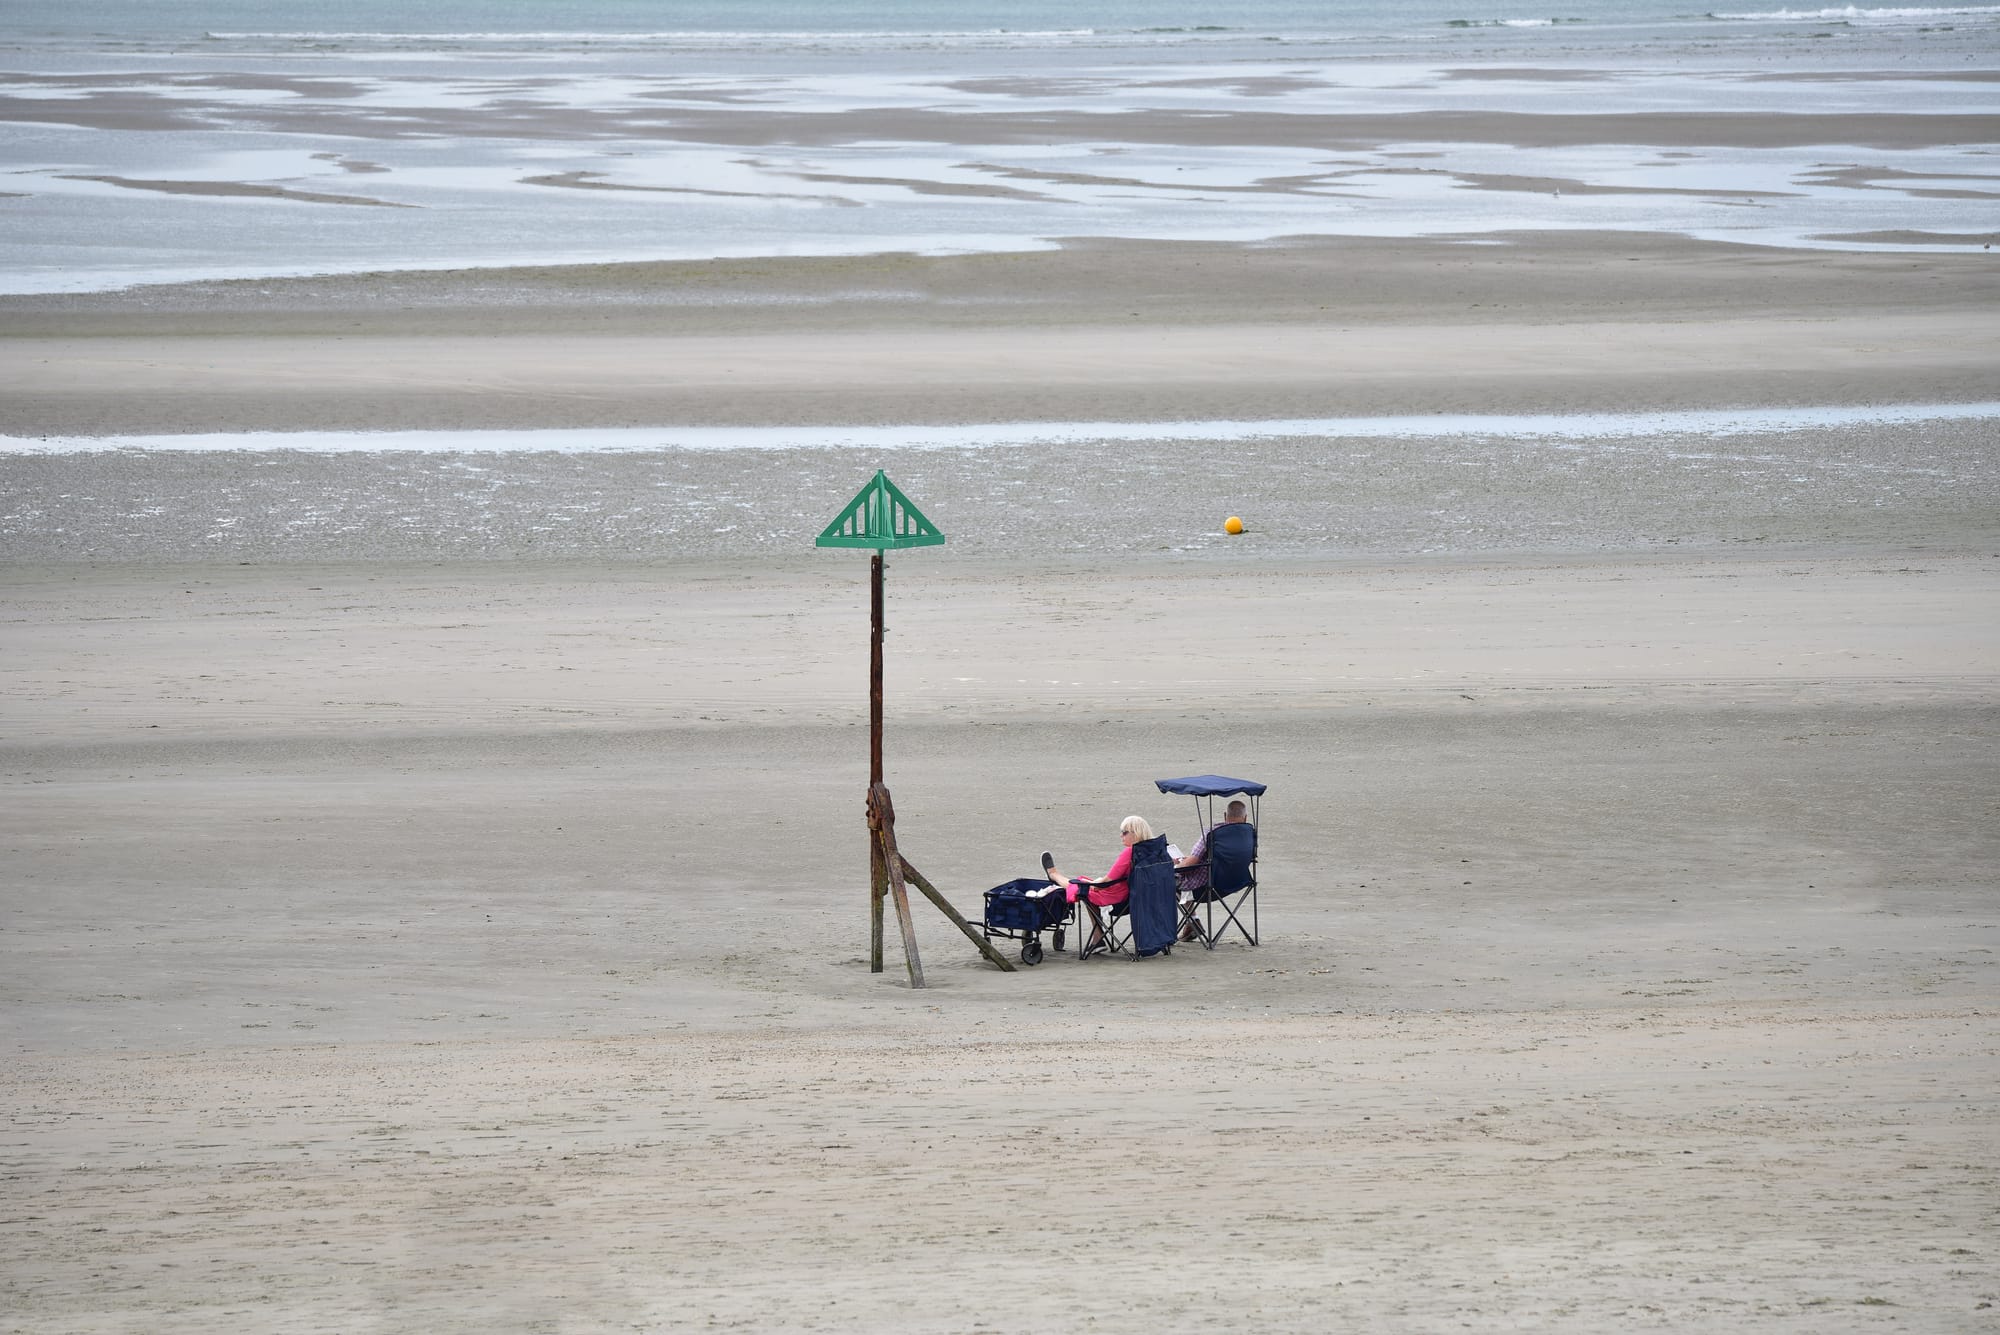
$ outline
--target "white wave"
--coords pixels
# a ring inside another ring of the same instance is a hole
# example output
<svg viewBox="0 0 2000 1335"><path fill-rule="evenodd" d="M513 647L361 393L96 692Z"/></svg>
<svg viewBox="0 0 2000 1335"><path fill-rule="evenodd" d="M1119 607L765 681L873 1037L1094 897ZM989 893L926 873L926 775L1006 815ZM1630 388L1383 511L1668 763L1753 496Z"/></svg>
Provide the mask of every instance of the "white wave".
<svg viewBox="0 0 2000 1335"><path fill-rule="evenodd" d="M989 29L954 31L741 31L679 30L620 32L577 30L511 30L454 32L404 31L297 31L209 32L205 35L214 40L368 41L545 42L633 41L666 42L685 40L794 42L869 37L892 38L945 38L961 36L1058 37L1095 35L1096 29L1029 30Z"/></svg>
<svg viewBox="0 0 2000 1335"><path fill-rule="evenodd" d="M715 31L679 30L614 32L570 30L417 32L365 31L210 31L204 35L214 42L388 48L471 47L561 49L649 48L710 52L744 50L803 50L1066 45L1112 40L1152 45L1184 43L1217 36L1221 30L1161 29L1117 32L1090 28L1029 30L995 29L839 32L835 31Z"/></svg>
<svg viewBox="0 0 2000 1335"><path fill-rule="evenodd" d="M1744 21L1844 21L1870 23L1909 22L1958 17L1991 18L2000 17L2000 6L1909 7L1871 8L1852 5L1814 9L1738 12L1713 12L1708 17L1719 20Z"/></svg>
<svg viewBox="0 0 2000 1335"><path fill-rule="evenodd" d="M1459 19L1446 21L1445 26L1464 29L1477 28L1536 28L1586 24L1588 20L1578 17L1548 17L1536 18Z"/></svg>
<svg viewBox="0 0 2000 1335"><path fill-rule="evenodd" d="M1588 18L1448 18L1444 24L1447 28L1565 28L1571 24L1588 24Z"/></svg>
<svg viewBox="0 0 2000 1335"><path fill-rule="evenodd" d="M484 454L814 449L973 449L1096 442L1237 441L1290 438L1367 439L1497 438L1531 440L1596 441L1677 435L1736 436L1818 429L1940 421L1984 421L2000 418L2000 402L1695 410L1626 414L1414 415L1349 418L1156 422L1044 422L937 426L699 427L357 432L262 432L135 436L0 437L0 456L144 451L170 453L254 452Z"/></svg>

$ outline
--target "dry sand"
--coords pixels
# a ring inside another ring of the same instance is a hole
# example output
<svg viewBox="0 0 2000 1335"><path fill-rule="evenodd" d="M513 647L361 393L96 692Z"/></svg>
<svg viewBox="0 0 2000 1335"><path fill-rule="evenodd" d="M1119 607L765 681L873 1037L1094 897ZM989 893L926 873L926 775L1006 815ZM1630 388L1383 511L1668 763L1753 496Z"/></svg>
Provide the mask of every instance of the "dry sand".
<svg viewBox="0 0 2000 1335"><path fill-rule="evenodd" d="M1999 556L1986 480L1967 493L1826 491L1749 557L1730 538L1762 505L1676 520L1700 541L1656 548L1630 514L1567 551L1350 556L1273 540L1174 551L1005 548L1002 528L892 563L888 759L906 853L966 911L1050 847L1068 865L1109 857L1127 811L1191 841L1190 805L1153 792L1152 778L1212 769L1266 780L1263 944L998 972L919 904L926 990L865 966L865 568L855 555L742 549L725 561L341 562L140 544L121 565L14 549L4 575L0 968L0 1332L891 1330L1992 1330L2000 1298ZM477 424L488 401L452 360L481 345L535 386L529 331L546 317L563 366L595 311L613 339L684 338L726 372L738 337L796 349L817 330L922 350L923 324L1020 363L965 367L966 399L910 369L896 385L934 420L965 420L1083 349L1093 368L1052 411L1103 419L1194 362L1190 326L1247 357L1293 344L1234 332L1303 322L1298 346L1420 380L1425 347L1470 356L1474 329L1505 330L1527 368L1462 396L1485 411L1611 405L1642 383L1674 406L1851 401L1838 387L1880 364L1885 401L1971 397L1994 336L1986 273L1944 259L1736 254L1667 246L1556 263L1546 285L1494 258L1467 281L1541 304L1488 320L1385 276L1366 341L1283 301L1253 320L1215 283L1131 349L1031 338L997 300L726 302L592 300L603 274L363 281L11 307L5 430L231 430L302 416L402 426ZM741 358L822 422L887 414L863 359L822 351L812 367ZM756 419L693 371L638 377L636 344L603 421L655 421L670 401ZM99 456L9 461L4 477L39 498L115 484ZM1991 440L1894 437L1897 475L1972 477ZM284 386L257 390L220 330L304 340ZM930 474L918 502L969 514L996 479L968 455ZM396 392L375 357L340 358L341 319L401 350L439 381ZM889 261L811 269L827 287L999 270ZM1574 482L1580 508L1639 486L1639 509L1678 487L1633 468ZM1275 393L1240 359L1188 389L1207 408ZM1323 391L1305 357L1273 374L1323 410L1403 390ZM1866 470L1808 438L1773 453L1779 468ZM203 478L143 457L124 466L185 504ZM165 402L135 389L159 357L202 386ZM1078 313L1056 281L1018 291L1057 330ZM550 425L564 413L530 387L492 419ZM1463 478L1444 451L1412 455L1419 492ZM1304 456L1287 446L1254 472L1270 496ZM119 365L94 387L75 373L93 342ZM1556 359L1618 328L1584 375ZM412 311L356 309L406 280ZM1880 362L1844 341L1869 322L1883 331ZM1750 365L1716 372L1702 335Z"/></svg>

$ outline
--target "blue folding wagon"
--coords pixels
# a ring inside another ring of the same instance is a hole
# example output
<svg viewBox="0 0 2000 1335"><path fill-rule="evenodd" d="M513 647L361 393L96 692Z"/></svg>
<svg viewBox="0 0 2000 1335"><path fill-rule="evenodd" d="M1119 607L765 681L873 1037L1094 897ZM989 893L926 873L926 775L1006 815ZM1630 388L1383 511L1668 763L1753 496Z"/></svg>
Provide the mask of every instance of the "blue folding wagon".
<svg viewBox="0 0 2000 1335"><path fill-rule="evenodd" d="M1064 888L1053 884L1044 877L1014 880L985 892L982 936L989 941L996 938L1022 941L1020 960L1027 965L1037 965L1045 956L1039 935L1044 931L1053 931L1052 947L1059 952L1063 949L1065 927L1072 912Z"/></svg>

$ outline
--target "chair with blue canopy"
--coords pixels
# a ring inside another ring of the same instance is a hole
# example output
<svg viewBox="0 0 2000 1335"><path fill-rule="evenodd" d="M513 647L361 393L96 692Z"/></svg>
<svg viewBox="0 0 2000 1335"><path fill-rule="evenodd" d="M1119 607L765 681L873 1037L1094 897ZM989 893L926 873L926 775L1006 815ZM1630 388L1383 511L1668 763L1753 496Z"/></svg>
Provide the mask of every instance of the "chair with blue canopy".
<svg viewBox="0 0 2000 1335"><path fill-rule="evenodd" d="M1195 926L1210 950L1232 925L1252 947L1258 944L1257 876L1260 805L1266 786L1254 781L1211 774L1155 780L1160 792L1194 797L1200 827L1205 833L1204 851L1207 884L1192 891L1189 901L1182 906L1182 927ZM1245 798L1247 821L1217 823L1213 815L1216 798Z"/></svg>

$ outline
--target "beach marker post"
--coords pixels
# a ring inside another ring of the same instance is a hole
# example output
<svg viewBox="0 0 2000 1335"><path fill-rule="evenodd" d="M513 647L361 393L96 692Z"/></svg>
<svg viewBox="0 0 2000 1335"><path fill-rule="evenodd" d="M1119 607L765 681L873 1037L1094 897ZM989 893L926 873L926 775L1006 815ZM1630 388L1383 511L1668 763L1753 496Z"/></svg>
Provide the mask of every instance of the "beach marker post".
<svg viewBox="0 0 2000 1335"><path fill-rule="evenodd" d="M879 469L816 539L817 547L871 549L870 776L866 807L870 838L870 971L883 972L884 899L894 901L911 987L925 987L906 887L912 883L979 948L984 956L1004 971L1014 971L1012 965L899 853L894 830L894 811L883 770L885 551L943 544L946 538Z"/></svg>

